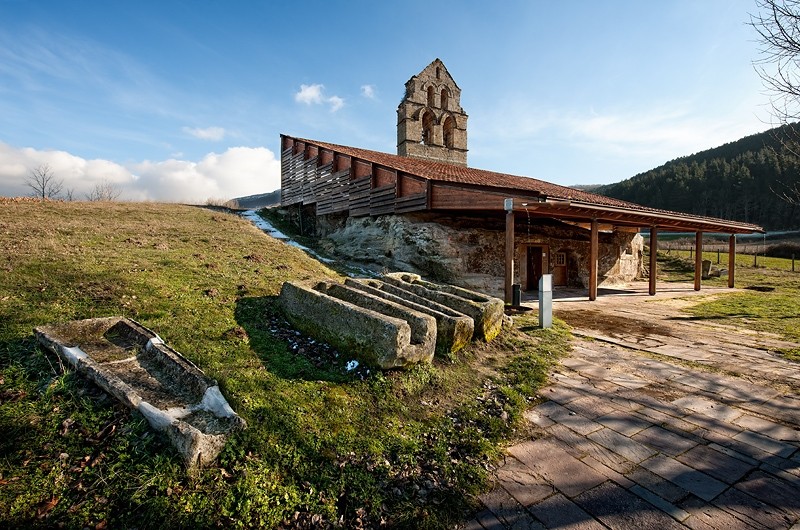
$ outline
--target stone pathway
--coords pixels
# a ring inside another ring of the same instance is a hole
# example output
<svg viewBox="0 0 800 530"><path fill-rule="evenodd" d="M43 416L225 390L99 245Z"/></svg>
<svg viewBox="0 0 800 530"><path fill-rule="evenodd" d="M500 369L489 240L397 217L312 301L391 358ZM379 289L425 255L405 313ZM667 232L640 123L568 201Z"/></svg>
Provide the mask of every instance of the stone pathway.
<svg viewBox="0 0 800 530"><path fill-rule="evenodd" d="M537 528L612 529L680 528L705 529L756 528L800 530L800 400L798 396L800 367L766 351L785 344L777 337L749 333L686 318L680 310L687 302L675 298L699 295L690 288L677 287L654 298L646 296L601 296L594 304L564 300L556 302L556 315L570 322L579 338L541 395L549 399L526 414L535 429L533 438L510 448L504 464L496 471L496 487L479 499L485 508L463 527L471 529ZM699 297L715 293L704 289ZM641 294L642 286L635 286L634 292Z"/></svg>

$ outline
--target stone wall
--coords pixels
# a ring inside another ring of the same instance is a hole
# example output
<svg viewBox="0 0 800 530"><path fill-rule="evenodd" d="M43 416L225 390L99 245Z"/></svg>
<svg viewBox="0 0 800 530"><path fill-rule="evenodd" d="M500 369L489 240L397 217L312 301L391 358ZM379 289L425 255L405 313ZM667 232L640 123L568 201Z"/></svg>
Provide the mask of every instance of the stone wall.
<svg viewBox="0 0 800 530"><path fill-rule="evenodd" d="M329 249L342 256L383 268L415 272L433 280L456 284L498 296L503 292L504 281L505 233L504 219L497 217L455 217L430 214L409 214L373 217L349 218L344 222L324 222ZM526 287L527 271L526 255L528 246L541 246L546 250L545 272L553 272L555 252L564 252L567 260L566 285L574 287L589 287L589 230L548 219L528 219L522 216L517 218L515 249L515 282ZM599 237L599 285L609 286L633 280L641 271L643 240L639 234L626 232L600 232Z"/></svg>

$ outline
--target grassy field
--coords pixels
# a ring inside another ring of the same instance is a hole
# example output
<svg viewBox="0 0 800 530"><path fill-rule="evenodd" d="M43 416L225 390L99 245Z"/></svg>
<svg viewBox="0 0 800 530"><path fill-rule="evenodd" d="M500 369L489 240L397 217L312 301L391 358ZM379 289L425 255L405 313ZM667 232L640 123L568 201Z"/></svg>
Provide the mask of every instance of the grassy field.
<svg viewBox="0 0 800 530"><path fill-rule="evenodd" d="M737 256L737 265L735 273L735 286L745 291L731 293L702 302L688 309L689 313L699 319L707 319L753 330L777 333L787 340L800 343L800 272L791 272L791 260L759 257L759 267L752 267L752 256ZM694 261L688 259L688 250L680 258L674 250L669 254L659 252L658 260L659 270L659 281L694 281ZM705 279L703 285L727 287L728 277ZM787 358L800 362L800 348L781 351ZM716 263L716 253L704 253L704 258ZM727 268L727 259L723 258L720 267Z"/></svg>
<svg viewBox="0 0 800 530"><path fill-rule="evenodd" d="M272 240L236 216L180 205L108 203L3 204L0 218L0 527L133 528L274 527L286 528L367 527L447 528L470 508L471 496L486 487L487 471L505 443L522 434L521 412L534 400L550 366L569 348L567 329L537 330L530 317L516 319L515 327L490 344L474 344L454 360L402 372L374 373L345 371L346 351L337 362L322 363L294 351L273 331L280 326L275 301L283 280L320 278L336 275L297 249ZM108 315L128 315L147 325L217 381L231 404L247 421L249 428L229 441L217 464L190 477L167 442L149 431L146 422L64 367L34 342L31 329L39 324Z"/></svg>

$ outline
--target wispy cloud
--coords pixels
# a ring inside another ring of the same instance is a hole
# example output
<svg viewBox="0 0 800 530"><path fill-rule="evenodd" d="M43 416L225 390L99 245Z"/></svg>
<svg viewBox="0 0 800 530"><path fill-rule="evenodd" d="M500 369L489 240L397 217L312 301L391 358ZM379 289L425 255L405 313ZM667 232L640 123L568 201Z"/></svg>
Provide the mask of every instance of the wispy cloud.
<svg viewBox="0 0 800 530"><path fill-rule="evenodd" d="M317 105L326 104L330 105L330 111L335 112L342 108L345 103L344 99L336 95L328 96L324 95L325 88L323 84L313 84L311 85L301 84L299 91L295 93L294 98L296 102L308 105Z"/></svg>
<svg viewBox="0 0 800 530"><path fill-rule="evenodd" d="M361 92L362 96L369 99L373 99L373 100L377 98L376 89L375 85L367 84L361 86Z"/></svg>
<svg viewBox="0 0 800 530"><path fill-rule="evenodd" d="M218 127L197 128L183 127L182 130L186 133L194 137L202 140L219 141L223 139L226 135L226 131L224 128Z"/></svg>

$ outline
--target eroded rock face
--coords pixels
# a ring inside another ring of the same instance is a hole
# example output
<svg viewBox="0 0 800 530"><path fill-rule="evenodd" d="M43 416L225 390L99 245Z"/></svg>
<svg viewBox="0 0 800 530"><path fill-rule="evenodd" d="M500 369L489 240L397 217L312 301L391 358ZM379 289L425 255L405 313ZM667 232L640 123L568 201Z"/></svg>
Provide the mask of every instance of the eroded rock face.
<svg viewBox="0 0 800 530"><path fill-rule="evenodd" d="M501 297L504 287L505 226L502 219L453 217L428 214L408 214L373 217L348 218L342 223L329 223L324 233L330 243L329 249L344 257L392 270L404 270L417 273L434 281L454 284ZM530 220L522 216L517 220L515 247L515 282L528 289L527 251L529 246L542 246L545 250L546 270L555 272L557 254L562 254L566 262L563 284L574 287L589 287L589 231L560 222L544 220ZM640 275L642 263L643 239L639 234L626 232L600 233L598 281L601 286L608 286L628 282Z"/></svg>

